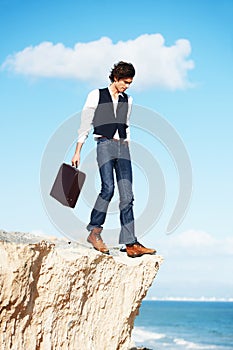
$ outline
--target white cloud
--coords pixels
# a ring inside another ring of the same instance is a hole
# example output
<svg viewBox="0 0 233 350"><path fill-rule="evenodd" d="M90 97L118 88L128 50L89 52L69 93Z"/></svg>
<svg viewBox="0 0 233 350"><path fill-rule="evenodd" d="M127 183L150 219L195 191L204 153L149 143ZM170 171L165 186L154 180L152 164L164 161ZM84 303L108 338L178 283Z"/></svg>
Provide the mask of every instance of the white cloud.
<svg viewBox="0 0 233 350"><path fill-rule="evenodd" d="M233 237L221 237L217 238L210 234L204 231L189 230L185 232L178 234L171 235L162 240L161 245L161 249L167 254L183 256L186 255L199 257L202 256L219 256L233 256Z"/></svg>
<svg viewBox="0 0 233 350"><path fill-rule="evenodd" d="M103 37L98 40L86 43L77 43L73 48L65 47L62 43L54 44L50 42L43 42L36 46L27 47L23 50L7 57L1 68L10 70L15 73L33 77L45 77L72 78L82 81L101 84L106 83L109 71L113 63L123 60L133 63L136 69L135 87L142 89L154 86L169 89L181 89L191 86L187 76L189 70L194 69L194 62L188 57L191 53L191 46L189 41L185 39L178 39L173 46L166 46L164 38L161 34L144 34L133 40L124 41L120 41L114 44L111 39L107 37Z"/></svg>

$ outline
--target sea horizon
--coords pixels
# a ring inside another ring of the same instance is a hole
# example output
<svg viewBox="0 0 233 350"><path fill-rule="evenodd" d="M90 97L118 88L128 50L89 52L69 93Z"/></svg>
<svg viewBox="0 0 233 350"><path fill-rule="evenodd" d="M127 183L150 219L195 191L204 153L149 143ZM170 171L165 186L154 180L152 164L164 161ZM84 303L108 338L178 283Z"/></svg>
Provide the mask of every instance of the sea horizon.
<svg viewBox="0 0 233 350"><path fill-rule="evenodd" d="M153 297L147 297L143 300L148 301L179 301L186 302L184 301L202 302L233 302L233 297L213 297L215 296L209 297L202 296L200 297L172 297L174 296L168 297L155 297L151 296Z"/></svg>

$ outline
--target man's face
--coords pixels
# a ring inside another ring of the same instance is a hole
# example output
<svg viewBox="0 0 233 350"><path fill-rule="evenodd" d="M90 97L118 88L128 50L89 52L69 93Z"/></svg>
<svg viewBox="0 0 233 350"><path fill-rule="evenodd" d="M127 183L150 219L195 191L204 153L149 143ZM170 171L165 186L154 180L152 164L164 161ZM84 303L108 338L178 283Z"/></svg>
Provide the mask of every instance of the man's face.
<svg viewBox="0 0 233 350"><path fill-rule="evenodd" d="M122 92L126 91L132 82L133 80L133 78L123 78L118 80L115 78L114 82L115 86L119 93Z"/></svg>

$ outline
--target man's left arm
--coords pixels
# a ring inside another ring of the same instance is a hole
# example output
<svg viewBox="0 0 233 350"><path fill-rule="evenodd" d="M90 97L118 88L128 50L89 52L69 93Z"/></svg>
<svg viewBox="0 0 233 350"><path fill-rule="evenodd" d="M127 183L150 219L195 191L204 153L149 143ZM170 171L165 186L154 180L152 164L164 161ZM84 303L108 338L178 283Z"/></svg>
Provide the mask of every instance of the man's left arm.
<svg viewBox="0 0 233 350"><path fill-rule="evenodd" d="M130 117L132 109L132 105L133 99L131 96L128 96L128 109L126 121L126 125L128 126L126 129L126 137L125 141L129 142L130 140Z"/></svg>

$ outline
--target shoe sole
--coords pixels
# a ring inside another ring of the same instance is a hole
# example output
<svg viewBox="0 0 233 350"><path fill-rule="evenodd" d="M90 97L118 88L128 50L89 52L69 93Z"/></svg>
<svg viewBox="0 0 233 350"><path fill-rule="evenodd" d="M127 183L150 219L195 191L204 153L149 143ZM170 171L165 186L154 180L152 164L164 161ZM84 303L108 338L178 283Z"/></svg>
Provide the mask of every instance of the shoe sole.
<svg viewBox="0 0 233 350"><path fill-rule="evenodd" d="M102 252L101 253L106 255L110 255L110 252L108 251L105 252L101 251L94 247L94 249L98 251L98 252Z"/></svg>
<svg viewBox="0 0 233 350"><path fill-rule="evenodd" d="M144 255L155 255L156 253L156 251L152 253L144 253L136 255L128 255L127 253L127 256L133 258L140 257Z"/></svg>
<svg viewBox="0 0 233 350"><path fill-rule="evenodd" d="M135 255L129 255L127 254L128 257L133 258L141 257L141 256L145 254Z"/></svg>

